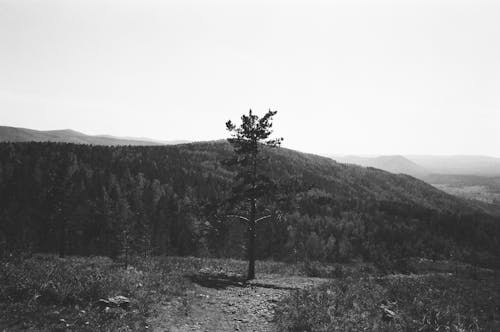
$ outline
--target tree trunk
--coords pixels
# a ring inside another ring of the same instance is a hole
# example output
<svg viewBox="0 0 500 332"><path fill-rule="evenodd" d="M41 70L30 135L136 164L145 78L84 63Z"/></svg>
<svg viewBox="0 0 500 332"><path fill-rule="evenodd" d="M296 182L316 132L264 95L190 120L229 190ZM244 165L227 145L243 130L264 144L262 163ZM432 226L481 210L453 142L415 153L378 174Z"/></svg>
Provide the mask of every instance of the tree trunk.
<svg viewBox="0 0 500 332"><path fill-rule="evenodd" d="M64 258L66 253L66 221L64 216L60 216L60 220L59 231L60 231L59 236L59 247L58 249L60 258Z"/></svg>
<svg viewBox="0 0 500 332"><path fill-rule="evenodd" d="M252 199L251 204L251 210L250 217L248 223L248 258L249 262L247 280L255 279L255 255L256 233L256 203L255 199Z"/></svg>
<svg viewBox="0 0 500 332"><path fill-rule="evenodd" d="M124 264L124 268L126 269L128 268L129 252L128 236L128 232L124 230L123 235L123 242Z"/></svg>

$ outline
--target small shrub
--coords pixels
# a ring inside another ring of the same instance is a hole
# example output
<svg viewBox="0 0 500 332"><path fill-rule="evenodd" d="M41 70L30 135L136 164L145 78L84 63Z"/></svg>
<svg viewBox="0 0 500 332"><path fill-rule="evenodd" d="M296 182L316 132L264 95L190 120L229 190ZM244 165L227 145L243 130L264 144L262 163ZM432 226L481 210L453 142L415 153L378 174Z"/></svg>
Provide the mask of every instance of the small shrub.
<svg viewBox="0 0 500 332"><path fill-rule="evenodd" d="M360 278L361 276L374 275L378 275L379 271L373 264L369 263L360 262L356 263L344 264L327 264L315 261L308 261L303 264L303 269L306 276L313 277L325 278L340 279L348 277L356 278Z"/></svg>
<svg viewBox="0 0 500 332"><path fill-rule="evenodd" d="M320 263L315 261L308 261L304 263L304 268L305 272L308 277L320 277L324 275L325 274L325 270L324 266Z"/></svg>

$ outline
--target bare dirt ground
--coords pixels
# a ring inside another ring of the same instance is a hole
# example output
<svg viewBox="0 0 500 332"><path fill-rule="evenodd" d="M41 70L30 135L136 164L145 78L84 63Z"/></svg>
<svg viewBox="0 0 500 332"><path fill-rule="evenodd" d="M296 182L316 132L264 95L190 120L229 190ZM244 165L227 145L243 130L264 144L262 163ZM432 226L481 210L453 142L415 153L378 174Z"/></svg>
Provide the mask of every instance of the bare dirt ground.
<svg viewBox="0 0 500 332"><path fill-rule="evenodd" d="M248 284L242 285L230 285L202 286L198 284L189 293L187 297L180 297L159 305L157 309L157 315L149 321L150 330L155 331L175 332L200 331L214 332L235 331L255 331L260 332L275 331L274 312L277 303L291 292L301 289L318 286L327 279L300 277L296 276L290 277L285 277L277 275L259 275L257 279Z"/></svg>

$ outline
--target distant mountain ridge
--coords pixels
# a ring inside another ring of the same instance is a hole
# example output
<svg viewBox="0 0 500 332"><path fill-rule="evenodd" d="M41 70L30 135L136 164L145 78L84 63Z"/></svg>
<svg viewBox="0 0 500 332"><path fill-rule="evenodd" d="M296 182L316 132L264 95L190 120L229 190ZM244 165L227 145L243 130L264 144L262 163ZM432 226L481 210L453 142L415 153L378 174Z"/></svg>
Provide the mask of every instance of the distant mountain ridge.
<svg viewBox="0 0 500 332"><path fill-rule="evenodd" d="M366 157L353 155L329 155L329 157L341 163L360 165L360 166L377 168L395 174L405 174L426 180L430 174L458 175L500 176L500 158L484 156L458 156L408 155L386 155ZM143 137L117 137L109 135L88 135L71 129L43 131L18 127L0 126L0 142L54 142L95 145L116 146L130 145L135 146L148 146L181 144L191 142L186 140L161 141Z"/></svg>
<svg viewBox="0 0 500 332"><path fill-rule="evenodd" d="M448 156L432 155L387 155L368 157L356 156L354 155L340 156L331 155L330 157L338 162L359 165L365 167L373 167L397 174L407 174L422 179L427 179L430 174L453 175L498 176L500 176L500 158L485 156L463 155Z"/></svg>
<svg viewBox="0 0 500 332"><path fill-rule="evenodd" d="M164 145L168 145L186 143L189 141L162 141L145 138L123 137L117 137L109 135L89 135L76 131L70 129L60 130L42 131L24 128L4 126L0 126L0 142L52 142L97 145L116 146L126 145L139 146Z"/></svg>
<svg viewBox="0 0 500 332"><path fill-rule="evenodd" d="M370 157L348 156L331 156L338 162L376 168L396 174L405 174L410 175L426 182L452 195L475 201L487 203L500 209L500 158L484 156L444 156L414 155L412 156L388 156Z"/></svg>
<svg viewBox="0 0 500 332"><path fill-rule="evenodd" d="M423 167L401 155L393 155L391 156L365 157L353 156L332 156L333 159L341 163L354 164L366 167L371 167L376 168L397 174L407 174L418 178L426 176L429 172Z"/></svg>
<svg viewBox="0 0 500 332"><path fill-rule="evenodd" d="M459 155L444 156L422 155L407 155L406 158L421 166L426 169L431 173L437 174L460 175L496 176L500 176L500 158L490 157L491 156Z"/></svg>

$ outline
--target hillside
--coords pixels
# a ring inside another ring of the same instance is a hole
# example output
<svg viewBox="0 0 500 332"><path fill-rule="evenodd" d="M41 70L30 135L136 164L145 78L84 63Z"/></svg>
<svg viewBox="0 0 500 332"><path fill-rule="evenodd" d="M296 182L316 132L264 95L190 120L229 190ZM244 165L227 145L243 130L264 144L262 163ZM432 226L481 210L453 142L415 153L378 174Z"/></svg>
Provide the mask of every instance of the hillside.
<svg viewBox="0 0 500 332"><path fill-rule="evenodd" d="M222 164L232 150L225 142L206 142L170 146L130 147L113 147L44 143L0 143L0 247L4 250L27 250L86 255L107 255L112 257L133 252L140 253L244 257L245 227L224 217L235 209L224 203L230 195L234 172ZM381 262L400 257L420 256L434 258L454 256L466 259L473 253L488 262L497 261L500 233L498 218L488 213L486 209L445 193L408 175L397 175L376 169L336 163L331 159L284 149L266 152L269 158L267 172L277 179L276 199L260 204L274 215L270 221L259 225L258 257L282 260L307 259L326 261L347 261L359 259Z"/></svg>
<svg viewBox="0 0 500 332"><path fill-rule="evenodd" d="M332 158L339 162L344 163L360 165L360 166L377 168L383 170L396 174L407 174L419 178L428 174L429 173L425 168L410 160L400 155L395 155L393 156L363 157L355 156L332 156Z"/></svg>
<svg viewBox="0 0 500 332"><path fill-rule="evenodd" d="M498 174L500 174L500 160L497 158L477 156L435 156L415 155L413 156L393 156L363 157L355 156L333 157L337 161L344 163L360 165L366 167L373 167L397 174L408 174L426 182L441 190L455 196L474 201L474 205L480 205L498 215L500 204L500 190L498 184Z"/></svg>
<svg viewBox="0 0 500 332"><path fill-rule="evenodd" d="M125 145L139 146L162 145L185 143L185 141L157 141L145 138L124 138L105 135L101 135L93 136L84 134L70 129L64 130L41 131L30 129L2 126L0 126L0 142L50 142L67 143L114 146Z"/></svg>

